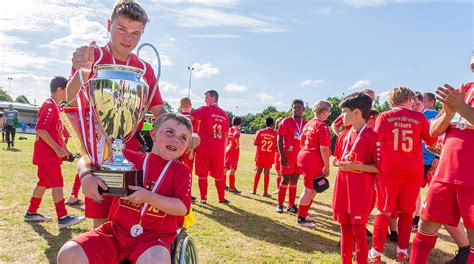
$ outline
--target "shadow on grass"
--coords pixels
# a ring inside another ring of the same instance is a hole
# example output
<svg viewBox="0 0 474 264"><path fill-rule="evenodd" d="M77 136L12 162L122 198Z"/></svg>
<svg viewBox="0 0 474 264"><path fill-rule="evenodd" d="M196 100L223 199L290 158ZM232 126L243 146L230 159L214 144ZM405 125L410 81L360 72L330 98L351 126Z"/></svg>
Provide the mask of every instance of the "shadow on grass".
<svg viewBox="0 0 474 264"><path fill-rule="evenodd" d="M21 150L13 147L9 148L3 148L3 150L11 152L21 152Z"/></svg>
<svg viewBox="0 0 474 264"><path fill-rule="evenodd" d="M81 234L89 230L78 228L67 228L59 229L59 235L53 235L47 230L39 223L29 223L37 234L43 238L48 242L48 246L45 250L45 254L50 264L51 263L56 263L56 257L58 252L62 245L72 238L73 230L77 233L76 231L80 230Z"/></svg>
<svg viewBox="0 0 474 264"><path fill-rule="evenodd" d="M211 213L201 210L201 206L193 207L196 212L205 216L219 223L224 226L251 238L265 241L283 247L289 247L301 252L310 253L314 252L331 253L340 252L336 245L337 243L334 241L319 235L302 229L295 226L289 226L276 221L271 218L258 215L241 209L232 205L227 206L235 212L228 211L208 204L202 207L211 210Z"/></svg>

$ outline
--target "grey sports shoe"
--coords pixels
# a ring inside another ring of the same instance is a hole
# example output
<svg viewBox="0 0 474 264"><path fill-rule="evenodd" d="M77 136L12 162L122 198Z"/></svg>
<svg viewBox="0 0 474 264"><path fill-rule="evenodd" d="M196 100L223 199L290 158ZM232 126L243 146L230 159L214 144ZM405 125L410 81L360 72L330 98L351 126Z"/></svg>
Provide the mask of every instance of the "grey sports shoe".
<svg viewBox="0 0 474 264"><path fill-rule="evenodd" d="M27 212L24 217L24 221L27 222L49 222L53 219L51 217L40 215L42 214L36 213L32 214Z"/></svg>
<svg viewBox="0 0 474 264"><path fill-rule="evenodd" d="M58 220L58 224L59 228L62 228L74 225L80 223L85 220L85 217L67 216L64 217Z"/></svg>

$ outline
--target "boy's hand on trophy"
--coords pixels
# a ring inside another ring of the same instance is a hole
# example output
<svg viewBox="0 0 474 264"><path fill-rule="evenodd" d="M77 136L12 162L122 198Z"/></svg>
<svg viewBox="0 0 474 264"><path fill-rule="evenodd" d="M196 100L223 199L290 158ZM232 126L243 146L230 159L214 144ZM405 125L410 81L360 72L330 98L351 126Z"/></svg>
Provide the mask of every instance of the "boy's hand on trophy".
<svg viewBox="0 0 474 264"><path fill-rule="evenodd" d="M126 200L127 200L135 204L144 204L142 203L148 202L148 200L150 196L150 191L147 190L139 186L129 185L128 188L133 191L135 191L133 193L125 197L120 198Z"/></svg>
<svg viewBox="0 0 474 264"><path fill-rule="evenodd" d="M94 47L90 47L90 45L96 45L95 41L93 41L87 46L82 46L76 49L77 50L73 53L72 62L74 69L78 70L82 68L83 70L90 71L94 62Z"/></svg>
<svg viewBox="0 0 474 264"><path fill-rule="evenodd" d="M88 174L81 179L82 188L83 194L87 197L92 199L95 201L100 201L104 198L100 195L98 188L99 187L103 189L103 190L107 190L108 189L107 185L98 178L93 176L92 174Z"/></svg>

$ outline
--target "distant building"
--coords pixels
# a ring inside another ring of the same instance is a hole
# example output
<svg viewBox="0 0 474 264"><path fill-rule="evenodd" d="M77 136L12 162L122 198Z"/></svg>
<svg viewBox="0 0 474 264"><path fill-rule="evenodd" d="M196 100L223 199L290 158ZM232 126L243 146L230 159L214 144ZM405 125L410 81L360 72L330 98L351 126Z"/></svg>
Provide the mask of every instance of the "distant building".
<svg viewBox="0 0 474 264"><path fill-rule="evenodd" d="M12 104L14 109L19 112L19 116L17 132L22 133L35 133L34 129L37 121L37 114L39 109L32 105L23 103L3 101L0 101L0 113L3 117L3 111L8 108L9 105Z"/></svg>

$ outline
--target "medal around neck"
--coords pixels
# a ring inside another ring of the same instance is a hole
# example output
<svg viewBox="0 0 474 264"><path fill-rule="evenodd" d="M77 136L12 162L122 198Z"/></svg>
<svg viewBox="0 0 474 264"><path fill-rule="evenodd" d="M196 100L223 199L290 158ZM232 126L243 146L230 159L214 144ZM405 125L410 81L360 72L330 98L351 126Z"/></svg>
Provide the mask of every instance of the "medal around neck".
<svg viewBox="0 0 474 264"><path fill-rule="evenodd" d="M142 228L141 224L136 224L132 226L130 232L132 237L136 237L140 236L143 232L143 226Z"/></svg>
<svg viewBox="0 0 474 264"><path fill-rule="evenodd" d="M134 185L143 186L142 171L136 169L134 165L124 157L123 152L125 146L135 135L150 105L158 84L161 71L161 64L158 51L151 44L145 43L140 46L137 51L137 56L142 65L142 69L128 65L108 64L100 64L104 53L98 45L91 45L100 50L100 56L93 68L93 77L85 83L82 79L82 70L78 70L82 86L77 97L77 108L65 109L66 114L73 128L73 132L80 140L83 152L85 152L93 165L92 174L100 179L108 186L108 190L100 190L103 195L125 196L132 192L128 189L128 185ZM152 90L143 78L148 66L140 57L140 49L145 46L150 46L154 51L158 59L157 72L157 79Z"/></svg>

